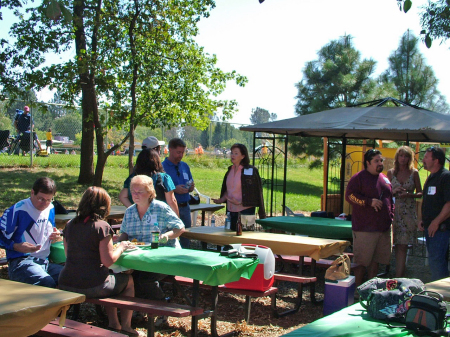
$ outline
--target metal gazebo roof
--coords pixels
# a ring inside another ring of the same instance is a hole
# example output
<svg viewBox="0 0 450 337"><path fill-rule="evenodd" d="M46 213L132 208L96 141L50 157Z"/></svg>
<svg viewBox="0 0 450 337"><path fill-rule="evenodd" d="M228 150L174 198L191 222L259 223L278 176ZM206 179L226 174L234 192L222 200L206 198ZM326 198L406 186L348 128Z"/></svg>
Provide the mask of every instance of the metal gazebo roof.
<svg viewBox="0 0 450 337"><path fill-rule="evenodd" d="M338 108L278 121L242 127L240 129L245 131L262 132L310 137L350 138L357 139L379 139L405 141L432 142L450 142L450 115L442 114L410 105L392 98L384 99L363 104L378 104L374 106L363 107L359 106ZM388 107L381 106L389 101L405 106Z"/></svg>
<svg viewBox="0 0 450 337"><path fill-rule="evenodd" d="M288 136L342 138L342 163L346 157L345 149L347 139L373 139L403 141L446 143L450 143L450 115L438 113L425 109L389 97L373 101L362 103L356 106L338 108L282 120L242 127L240 130L254 132L256 138L256 132L286 135L285 152L287 151ZM287 159L285 155L285 174L283 186L283 204L285 204L286 182L286 171ZM383 106L390 101L396 107L389 107ZM341 195L343 194L344 182L341 178ZM341 177L345 176L343 164L341 170Z"/></svg>

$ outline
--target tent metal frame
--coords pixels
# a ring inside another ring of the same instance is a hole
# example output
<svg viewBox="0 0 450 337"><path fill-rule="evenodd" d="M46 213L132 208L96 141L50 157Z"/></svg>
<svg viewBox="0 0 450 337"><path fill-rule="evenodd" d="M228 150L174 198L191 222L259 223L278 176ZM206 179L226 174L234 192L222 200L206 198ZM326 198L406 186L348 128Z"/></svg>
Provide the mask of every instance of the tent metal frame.
<svg viewBox="0 0 450 337"><path fill-rule="evenodd" d="M285 215L284 205L286 204L286 189L287 167L287 158L289 138L289 133L278 133L283 136L275 136L275 133L270 133L272 136L257 136L257 133L261 133L261 131L253 131L253 150L255 148L257 139L269 140L272 141L271 161L272 172L271 176L264 179L265 182L269 181L264 185L270 185L270 204L265 201L267 206L266 209L270 211L270 216L272 216L274 211L274 186L276 177L274 175L274 171L276 164L275 158L276 140L284 140L284 151L282 151L284 156L283 183L282 208L282 215ZM347 155L346 148L348 139L345 134L341 137L329 137L332 139L341 139L342 143L340 177L340 202L339 209L342 214L344 204L345 170L345 159ZM369 107L377 106L378 107L382 106L390 102L397 106L407 106L421 110L427 110L391 97L390 97L380 99L355 105L348 107L360 107L365 105ZM330 149L330 142L328 142L328 137L322 137L327 141L326 148L326 160L327 162L324 175L324 194L321 209L327 210L329 174L329 164L330 158L328 154ZM256 154L255 150L253 152L253 165L255 165L256 159ZM372 147L375 148L376 139L372 138L367 138L368 140L372 140L374 142ZM406 131L406 144L409 145L409 136ZM297 135L301 135L300 131Z"/></svg>

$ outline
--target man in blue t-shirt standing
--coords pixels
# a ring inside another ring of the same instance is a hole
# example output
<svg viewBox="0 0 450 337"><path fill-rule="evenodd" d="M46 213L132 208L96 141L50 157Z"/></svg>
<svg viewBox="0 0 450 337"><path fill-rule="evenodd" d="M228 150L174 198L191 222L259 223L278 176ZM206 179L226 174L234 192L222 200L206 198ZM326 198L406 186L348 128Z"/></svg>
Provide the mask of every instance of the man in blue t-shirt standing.
<svg viewBox="0 0 450 337"><path fill-rule="evenodd" d="M182 161L186 148L186 144L181 138L174 138L169 141L169 156L164 160L162 164L165 171L172 179L175 186L175 196L178 205L180 218L184 224L186 229L191 227L191 215L189 203L190 197L189 192L193 191L195 186L189 166L186 163ZM189 240L180 236L180 241L182 248L189 248Z"/></svg>
<svg viewBox="0 0 450 337"><path fill-rule="evenodd" d="M445 152L440 148L431 147L427 149L423 159L423 168L430 172L423 189L422 218L418 226L420 230L424 230L432 281L438 280L449 276L447 256L448 252L450 235L450 172L444 168L445 160Z"/></svg>
<svg viewBox="0 0 450 337"><path fill-rule="evenodd" d="M52 202L56 189L55 183L52 179L44 177L37 180L34 184L29 198L20 201L6 210L0 220L0 246L5 249L8 262L9 280L25 283L55 288L58 280L59 274L63 267L49 262L48 257L50 253L50 246L59 236L59 232L55 226L55 211Z"/></svg>

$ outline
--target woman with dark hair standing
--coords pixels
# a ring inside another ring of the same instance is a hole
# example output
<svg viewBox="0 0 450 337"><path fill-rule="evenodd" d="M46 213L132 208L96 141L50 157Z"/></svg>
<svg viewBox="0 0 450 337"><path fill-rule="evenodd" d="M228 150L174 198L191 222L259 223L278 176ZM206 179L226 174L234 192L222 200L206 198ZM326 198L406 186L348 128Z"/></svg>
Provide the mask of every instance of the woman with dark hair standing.
<svg viewBox="0 0 450 337"><path fill-rule="evenodd" d="M248 151L245 145L236 143L231 148L231 152L230 156L232 164L228 169L227 173L225 174L219 199L212 199L214 203L218 204L227 202L227 212L230 212L231 218L231 229L235 231L239 213L242 215L255 215L255 207L259 207L258 213L261 220L266 217L264 205L261 179L257 168L251 165L249 158Z"/></svg>
<svg viewBox="0 0 450 337"><path fill-rule="evenodd" d="M407 247L415 242L417 234L417 215L415 198L422 198L422 189L418 171L414 167L413 163L414 153L410 147L406 146L401 146L396 152L394 162L394 168L387 171L387 176L391 183L392 187L392 192L395 198L395 206L393 224L393 242L395 246L396 268L396 277L404 277L406 267Z"/></svg>
<svg viewBox="0 0 450 337"><path fill-rule="evenodd" d="M103 220L109 215L111 199L103 188L93 186L88 188L84 193L77 209L76 217L67 224L63 231L66 262L64 267L59 276L59 289L85 294L87 298L100 298L113 296L121 294L134 297L135 293L133 279L129 274L110 274L109 268L127 248L134 248L129 241L121 241L115 250L112 241L113 231L108 223ZM132 310L121 309L121 322L118 321L117 308L106 307L109 322L108 328L115 331L121 331L128 335L139 335L131 326Z"/></svg>
<svg viewBox="0 0 450 337"><path fill-rule="evenodd" d="M128 207L132 205L133 201L130 189L130 182L133 177L137 175L146 175L152 178L156 194L156 199L167 203L179 217L179 213L178 206L174 194L175 186L170 176L165 173L160 158L159 153L153 149L145 149L140 152L136 161L136 165L132 174L125 180L123 188L119 195L120 200L124 206Z"/></svg>

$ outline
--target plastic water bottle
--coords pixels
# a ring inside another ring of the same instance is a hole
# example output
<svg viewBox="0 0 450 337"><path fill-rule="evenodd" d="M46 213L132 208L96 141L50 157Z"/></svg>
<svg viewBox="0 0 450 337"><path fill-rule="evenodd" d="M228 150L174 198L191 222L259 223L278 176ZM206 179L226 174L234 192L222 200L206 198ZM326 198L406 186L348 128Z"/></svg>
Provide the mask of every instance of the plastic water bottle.
<svg viewBox="0 0 450 337"><path fill-rule="evenodd" d="M225 223L225 229L230 229L231 227L231 223L230 212L227 212Z"/></svg>
<svg viewBox="0 0 450 337"><path fill-rule="evenodd" d="M213 214L211 218L211 227L215 227L215 215Z"/></svg>

